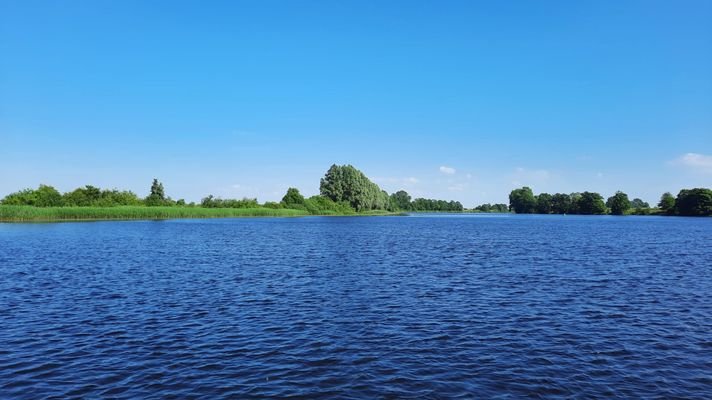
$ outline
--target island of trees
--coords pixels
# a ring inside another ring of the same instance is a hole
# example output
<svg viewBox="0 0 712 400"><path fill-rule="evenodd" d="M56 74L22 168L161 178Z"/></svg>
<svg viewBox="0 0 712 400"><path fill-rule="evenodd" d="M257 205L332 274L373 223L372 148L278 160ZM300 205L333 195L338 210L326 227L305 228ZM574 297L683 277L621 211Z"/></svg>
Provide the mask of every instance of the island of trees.
<svg viewBox="0 0 712 400"><path fill-rule="evenodd" d="M656 208L637 198L629 200L628 195L619 191L606 200L598 193L588 192L567 194L559 193L554 194L542 193L535 195L529 186L513 190L509 196L509 204L485 204L466 210L460 202L421 198L413 198L404 190L389 194L351 165L332 165L320 181L320 194L306 198L295 188L289 188L280 202L259 203L255 198L225 199L208 195L198 203L187 203L182 199L174 200L166 194L163 184L154 178L148 195L142 198L130 191L100 188L89 185L64 193L49 185L41 185L36 189L25 189L8 195L0 201L0 221L73 219L190 218L249 216L353 215L384 214L406 212L511 212L525 214L581 214L588 215L615 214L705 216L712 215L712 190L701 188L681 190L677 196L664 192Z"/></svg>

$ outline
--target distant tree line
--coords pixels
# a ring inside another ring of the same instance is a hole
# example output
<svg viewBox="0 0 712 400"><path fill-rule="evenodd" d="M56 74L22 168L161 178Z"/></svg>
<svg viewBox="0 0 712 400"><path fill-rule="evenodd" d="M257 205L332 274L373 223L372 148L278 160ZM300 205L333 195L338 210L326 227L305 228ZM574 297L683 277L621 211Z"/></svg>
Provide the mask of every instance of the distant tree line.
<svg viewBox="0 0 712 400"><path fill-rule="evenodd" d="M491 213L505 213L509 212L509 207L507 204L499 203L494 204L487 203L476 206L471 210L476 212Z"/></svg>
<svg viewBox="0 0 712 400"><path fill-rule="evenodd" d="M631 201L626 193L619 191L605 201L599 193L591 192L574 193L570 194L557 193L552 195L547 193L534 194L531 188L525 187L512 190L509 196L509 209L515 213L526 214L573 214L592 215L611 214L615 215L634 214L649 214L654 213L666 215L697 216L707 216L712 215L712 190L703 188L687 189L681 190L675 198L670 192L662 194L657 210L651 209L648 203L636 198Z"/></svg>
<svg viewBox="0 0 712 400"><path fill-rule="evenodd" d="M458 201L450 201L421 198L417 198L411 201L411 197L405 190L400 190L390 195L389 202L389 211L424 211L447 212L460 212L464 210L463 205Z"/></svg>
<svg viewBox="0 0 712 400"><path fill-rule="evenodd" d="M312 214L349 214L357 212L386 211L430 211L459 212L465 210L460 202L421 198L414 199L404 190L389 194L351 165L332 165L320 182L320 194L306 199L296 188L289 188L280 202L267 202L261 205L255 198L224 199L210 195L202 199L198 205L186 202L182 199L175 201L166 195L163 184L156 179L152 182L148 196L141 198L131 191L108 190L89 185L62 194L52 186L41 185L36 189L25 189L8 195L0 201L1 205L19 205L41 207L102 207L125 206L181 206L211 208L281 208L305 210ZM599 193L591 192L550 194L546 193L534 194L531 188L524 187L510 191L508 204L482 204L472 210L478 212L513 212L523 214L578 214L589 215L612 214L616 215L633 214L649 214L695 216L712 216L712 190L703 188L683 189L675 196L668 192L662 195L656 208L651 208L649 204L637 198L630 200L626 193L619 191L605 200Z"/></svg>
<svg viewBox="0 0 712 400"><path fill-rule="evenodd" d="M164 185L155 178L152 182L148 196L141 198L131 191L105 190L90 185L62 194L52 186L41 185L36 189L26 189L7 195L0 203L4 205L19 205L41 207L103 207L126 206L181 206L211 208L256 208L263 207L275 209L282 208L301 209L313 214L349 214L357 212L381 211L462 211L464 206L460 202L417 198L412 201L410 195L403 190L390 195L370 180L360 171L350 165L338 166L334 164L320 181L320 195L304 198L297 188L289 188L280 202L267 202L261 205L255 198L231 199L224 199L210 195L202 199L198 205L186 202L182 199L175 201L166 195Z"/></svg>

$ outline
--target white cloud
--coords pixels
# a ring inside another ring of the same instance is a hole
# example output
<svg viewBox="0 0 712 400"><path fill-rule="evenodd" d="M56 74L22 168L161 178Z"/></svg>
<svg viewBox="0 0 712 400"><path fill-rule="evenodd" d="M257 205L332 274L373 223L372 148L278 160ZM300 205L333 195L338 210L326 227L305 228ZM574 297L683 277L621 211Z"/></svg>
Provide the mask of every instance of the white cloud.
<svg viewBox="0 0 712 400"><path fill-rule="evenodd" d="M706 173L712 173L712 155L707 155L696 153L687 153L683 155L672 161L672 165L680 165L686 167L695 171Z"/></svg>
<svg viewBox="0 0 712 400"><path fill-rule="evenodd" d="M234 184L233 183L232 188L236 189L240 189L242 186L239 184Z"/></svg>
<svg viewBox="0 0 712 400"><path fill-rule="evenodd" d="M417 178L413 177L407 177L409 178L405 178L404 182L405 180L406 183L415 184L419 182L419 180Z"/></svg>
<svg viewBox="0 0 712 400"><path fill-rule="evenodd" d="M451 167L445 166L440 166L439 169L440 172L447 175L452 175L456 173L456 169Z"/></svg>

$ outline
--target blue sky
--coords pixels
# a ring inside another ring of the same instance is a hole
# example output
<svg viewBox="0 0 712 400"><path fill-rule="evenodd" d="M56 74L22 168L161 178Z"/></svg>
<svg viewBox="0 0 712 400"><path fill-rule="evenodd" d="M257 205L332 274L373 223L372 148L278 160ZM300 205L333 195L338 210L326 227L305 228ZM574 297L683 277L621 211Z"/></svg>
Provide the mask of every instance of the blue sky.
<svg viewBox="0 0 712 400"><path fill-rule="evenodd" d="M510 189L527 184L537 192L597 191L609 197L616 189L654 203L662 192L712 184L712 1L491 2L457 1L250 1L246 2L112 1L41 2L0 0L0 196L45 182L65 191L87 184L131 190L145 196L154 177L163 181L169 196L195 201L208 194L225 197L258 197L260 201L280 199L288 186L296 186L305 194L317 194L319 179L331 164L352 163L389 192L404 189L417 196L460 200L468 207L484 202L506 202Z"/></svg>

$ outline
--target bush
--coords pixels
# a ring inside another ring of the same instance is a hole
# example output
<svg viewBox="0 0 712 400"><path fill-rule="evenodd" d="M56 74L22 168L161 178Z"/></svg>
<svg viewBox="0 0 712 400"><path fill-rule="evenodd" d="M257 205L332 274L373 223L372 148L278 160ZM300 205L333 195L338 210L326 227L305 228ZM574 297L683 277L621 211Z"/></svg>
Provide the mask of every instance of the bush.
<svg viewBox="0 0 712 400"><path fill-rule="evenodd" d="M345 214L352 214L356 211L346 202L336 202L324 196L316 195L305 200L304 207L310 214L315 215Z"/></svg>
<svg viewBox="0 0 712 400"><path fill-rule="evenodd" d="M201 206L207 208L256 208L260 207L256 199L243 198L242 200L232 199L226 199L216 198L212 195L209 196L201 200Z"/></svg>
<svg viewBox="0 0 712 400"><path fill-rule="evenodd" d="M288 208L294 208L294 206L303 206L305 202L305 198L301 194L298 189L289 187L281 202Z"/></svg>
<svg viewBox="0 0 712 400"><path fill-rule="evenodd" d="M280 209L285 208L283 205L283 204L276 202L265 202L263 206L263 207L273 209Z"/></svg>
<svg viewBox="0 0 712 400"><path fill-rule="evenodd" d="M53 207L62 206L63 204L62 196L54 187L46 185L40 185L37 190L29 189L25 189L11 194L7 196L2 200L2 204L7 205L26 205L40 207Z"/></svg>

